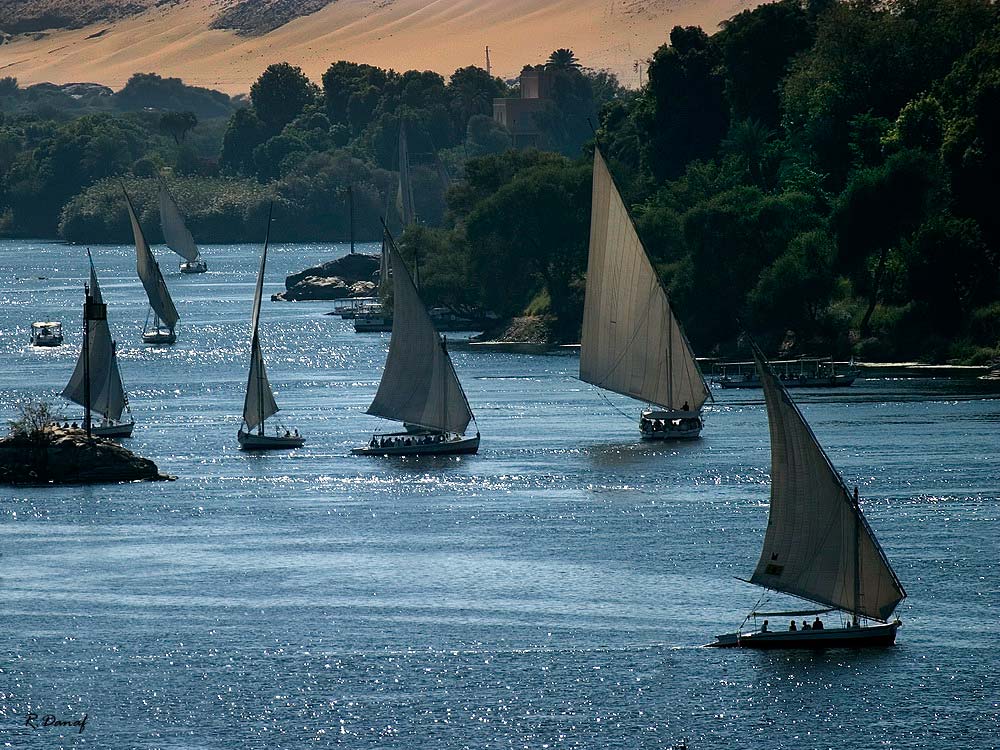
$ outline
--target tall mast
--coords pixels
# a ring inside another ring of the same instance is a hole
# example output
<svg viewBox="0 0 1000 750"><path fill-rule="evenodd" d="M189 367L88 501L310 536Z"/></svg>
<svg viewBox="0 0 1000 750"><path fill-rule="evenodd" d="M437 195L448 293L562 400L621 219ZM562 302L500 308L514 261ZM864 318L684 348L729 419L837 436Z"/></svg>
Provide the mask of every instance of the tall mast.
<svg viewBox="0 0 1000 750"><path fill-rule="evenodd" d="M92 436L91 413L90 351L89 342L89 310L91 302L89 287L85 283L84 324L83 348L84 352L84 425L88 440Z"/></svg>
<svg viewBox="0 0 1000 750"><path fill-rule="evenodd" d="M355 254L354 214L354 209L353 186L349 184L348 188L349 210L349 221L350 243L350 253Z"/></svg>
<svg viewBox="0 0 1000 750"><path fill-rule="evenodd" d="M860 504L858 487L855 485L853 496L853 507L855 512L854 533L854 579L853 583L854 609L853 618L855 627L858 623L858 615L861 605L861 577L860 573L861 557L860 551L861 539L861 529Z"/></svg>

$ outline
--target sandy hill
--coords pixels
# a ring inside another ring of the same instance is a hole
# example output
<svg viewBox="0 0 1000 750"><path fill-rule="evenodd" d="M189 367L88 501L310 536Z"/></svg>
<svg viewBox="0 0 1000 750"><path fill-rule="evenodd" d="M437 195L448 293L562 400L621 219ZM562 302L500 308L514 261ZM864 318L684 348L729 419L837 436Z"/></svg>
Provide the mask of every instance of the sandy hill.
<svg viewBox="0 0 1000 750"><path fill-rule="evenodd" d="M484 49L489 45L494 73L513 78L524 64L543 61L554 48L571 47L587 67L612 70L629 86L639 81L634 64L649 57L675 25L700 25L711 33L720 21L756 3L737 0L332 0L0 0L0 28L9 33L0 50L0 76L15 75L22 83L92 81L120 88L134 72L153 72L234 94L245 91L268 64L286 60L300 66L316 83L332 61L344 59L398 69L432 69L447 75L460 66L485 63Z"/></svg>

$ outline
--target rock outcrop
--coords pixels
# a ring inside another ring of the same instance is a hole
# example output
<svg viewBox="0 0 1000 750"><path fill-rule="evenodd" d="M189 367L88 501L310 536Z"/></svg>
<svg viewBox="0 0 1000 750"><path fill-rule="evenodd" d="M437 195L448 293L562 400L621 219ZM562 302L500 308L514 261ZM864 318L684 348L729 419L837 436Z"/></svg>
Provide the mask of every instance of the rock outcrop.
<svg viewBox="0 0 1000 750"><path fill-rule="evenodd" d="M49 427L32 435L14 434L0 440L0 484L92 484L171 479L160 473L154 461L140 457L114 442L96 437L88 439L84 431L76 428Z"/></svg>
<svg viewBox="0 0 1000 750"><path fill-rule="evenodd" d="M286 291L271 296L272 301L293 301L334 300L350 297L371 296L374 292L380 264L380 257L356 252L288 276L285 281Z"/></svg>

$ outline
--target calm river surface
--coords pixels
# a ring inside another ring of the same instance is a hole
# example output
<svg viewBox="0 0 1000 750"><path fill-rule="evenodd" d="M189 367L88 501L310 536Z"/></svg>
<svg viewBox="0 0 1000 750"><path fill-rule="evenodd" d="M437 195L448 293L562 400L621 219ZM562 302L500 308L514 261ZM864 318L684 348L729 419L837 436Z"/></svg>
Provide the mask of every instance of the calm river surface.
<svg viewBox="0 0 1000 750"><path fill-rule="evenodd" d="M525 356L453 350L453 358L484 436L479 456L434 460L351 458L348 450L388 423L365 415L384 362L389 334L358 335L324 303L263 303L262 342L283 419L309 438L304 450L272 455L241 454L235 442L246 378L251 296L260 246L207 246L208 274L182 277L173 256L158 254L181 318L175 347L143 347L139 336L146 309L131 246L93 248L137 426L129 445L178 481L103 487L0 489L0 747L194 748L656 748L686 739L690 748L994 748L1000 745L1000 574L1000 386L974 380L872 379L838 392L804 391L793 394L847 482L859 484L866 514L908 592L897 647L881 651L805 654L720 651L698 647L740 624L761 593L734 578L753 572L766 523L769 453L761 392L717 390L702 441L680 446L644 445L637 438L637 404L612 396L610 403L577 379L576 356ZM0 241L0 418L9 419L20 399L57 398L78 357L84 249L49 243ZM346 251L342 245L277 245L270 254L266 294L280 290L284 275ZM38 352L27 346L29 325L36 320L62 320L67 344ZM87 722L84 730L23 726L28 712ZM59 404L72 420L81 410Z"/></svg>

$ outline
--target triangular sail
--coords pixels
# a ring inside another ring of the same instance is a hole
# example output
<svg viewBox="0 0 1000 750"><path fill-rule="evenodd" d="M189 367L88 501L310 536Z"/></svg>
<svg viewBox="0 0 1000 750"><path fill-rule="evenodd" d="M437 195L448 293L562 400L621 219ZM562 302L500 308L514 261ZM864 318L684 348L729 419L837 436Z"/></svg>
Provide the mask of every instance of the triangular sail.
<svg viewBox="0 0 1000 750"><path fill-rule="evenodd" d="M672 311L665 291L647 255L600 151L595 149L593 175L591 229L581 346L580 379L597 386L678 412L686 402L689 411L698 411L710 394L681 326Z"/></svg>
<svg viewBox="0 0 1000 750"><path fill-rule="evenodd" d="M473 417L449 355L434 326L409 273L392 240L388 238L387 247L391 261L393 285L393 326L385 369L376 396L366 413L439 431L463 433Z"/></svg>
<svg viewBox="0 0 1000 750"><path fill-rule="evenodd" d="M409 165L408 147L405 123L400 121L398 153L399 166L399 185L397 203L402 225L404 229L414 223L416 219L412 186Z"/></svg>
<svg viewBox="0 0 1000 750"><path fill-rule="evenodd" d="M193 237L184 222L176 203L166 186L160 181L158 193L161 226L166 244L176 253L189 262L194 262L200 258L200 254Z"/></svg>
<svg viewBox="0 0 1000 750"><path fill-rule="evenodd" d="M768 413L771 448L771 492L769 518L761 557L750 581L755 584L884 622L906 594L853 497L782 384L755 351Z"/></svg>
<svg viewBox="0 0 1000 750"><path fill-rule="evenodd" d="M126 406L127 401L118 366L114 343L111 337L108 320L89 322L89 363L91 410L110 420L119 421ZM87 350L82 350L69 382L62 392L62 396L81 406L86 407L85 390L85 379ZM90 295L94 302L102 303L103 299L92 260L90 264Z"/></svg>
<svg viewBox="0 0 1000 750"><path fill-rule="evenodd" d="M243 413L243 417L248 429L252 429L279 411L267 376L266 369L259 341L259 321L262 293L270 226L270 215L256 283L252 314L251 359Z"/></svg>
<svg viewBox="0 0 1000 750"><path fill-rule="evenodd" d="M166 325L172 331L177 323L179 316L164 281L161 273L145 237L130 198L126 191L125 195L128 211L133 232L137 256L137 272L145 290L151 307L159 320Z"/></svg>

